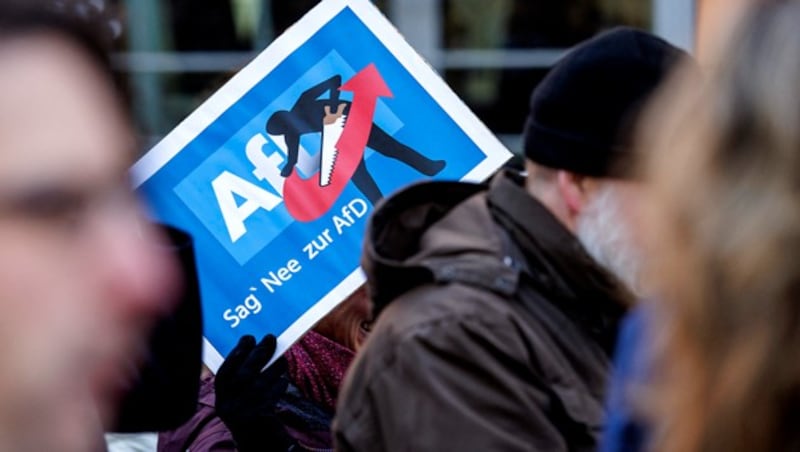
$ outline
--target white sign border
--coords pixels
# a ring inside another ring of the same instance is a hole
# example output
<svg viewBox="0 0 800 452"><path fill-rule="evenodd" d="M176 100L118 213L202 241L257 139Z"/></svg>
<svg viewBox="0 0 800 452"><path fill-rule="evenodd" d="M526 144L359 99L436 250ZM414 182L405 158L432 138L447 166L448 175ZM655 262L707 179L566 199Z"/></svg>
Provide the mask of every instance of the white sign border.
<svg viewBox="0 0 800 452"><path fill-rule="evenodd" d="M138 187L149 179L298 48L347 7L351 10L441 107L471 140L484 152L489 151L483 161L463 177L462 181L481 182L513 155L506 148L452 91L429 64L413 49L396 29L369 0L323 0L265 49L132 166L131 175L134 187ZM275 356L280 355L343 299L358 288L366 280L360 268L347 277L280 335ZM223 361L222 355L204 338L203 360L214 373Z"/></svg>

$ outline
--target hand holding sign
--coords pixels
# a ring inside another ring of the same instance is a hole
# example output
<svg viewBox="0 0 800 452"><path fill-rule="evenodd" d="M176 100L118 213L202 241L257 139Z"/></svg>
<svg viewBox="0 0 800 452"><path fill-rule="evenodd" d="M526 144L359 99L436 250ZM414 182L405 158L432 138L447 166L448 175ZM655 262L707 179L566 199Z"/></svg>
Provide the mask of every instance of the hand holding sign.
<svg viewBox="0 0 800 452"><path fill-rule="evenodd" d="M343 117L345 109L347 105L346 103L340 103L335 111L331 111L331 106L324 106L325 115L323 119L323 125L329 125L334 124L338 119Z"/></svg>
<svg viewBox="0 0 800 452"><path fill-rule="evenodd" d="M220 367L215 377L216 412L231 432L239 451L286 450L291 442L275 412L275 405L288 387L288 380L285 376L287 363L282 357L265 370L261 370L272 358L276 349L276 337L268 333L257 345L254 336L244 335Z"/></svg>

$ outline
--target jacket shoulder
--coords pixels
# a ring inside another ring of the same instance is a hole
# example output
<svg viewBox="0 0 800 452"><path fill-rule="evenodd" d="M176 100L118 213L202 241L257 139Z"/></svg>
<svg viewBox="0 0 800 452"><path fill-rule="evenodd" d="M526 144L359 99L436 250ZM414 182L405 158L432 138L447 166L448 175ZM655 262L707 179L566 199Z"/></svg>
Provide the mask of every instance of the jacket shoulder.
<svg viewBox="0 0 800 452"><path fill-rule="evenodd" d="M348 443L353 450L393 450L389 444L406 445L396 450L530 450L529 436L515 434L546 399L545 390L533 368L528 327L508 301L496 294L458 283L428 285L412 290L389 305L381 316L367 343L349 372L339 403L334 430L338 444ZM501 413L517 413L518 424L499 434L487 431L483 418L493 418L494 413L480 413L481 405ZM476 432L468 440L464 430ZM415 431L413 439L406 436Z"/></svg>

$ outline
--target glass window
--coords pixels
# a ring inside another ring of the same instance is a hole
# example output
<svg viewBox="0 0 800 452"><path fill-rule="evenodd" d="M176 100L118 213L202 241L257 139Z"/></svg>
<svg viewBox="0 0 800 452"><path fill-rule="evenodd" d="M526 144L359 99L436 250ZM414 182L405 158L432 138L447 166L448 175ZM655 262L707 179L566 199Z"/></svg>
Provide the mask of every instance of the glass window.
<svg viewBox="0 0 800 452"><path fill-rule="evenodd" d="M146 149L154 144L196 108L270 42L317 4L317 0L115 0L107 3L113 8L113 14L121 20L123 33L117 41L115 60L117 67L128 75L134 116ZM385 2L375 2L380 7L385 8Z"/></svg>
<svg viewBox="0 0 800 452"><path fill-rule="evenodd" d="M629 25L647 29L651 28L651 2L641 0L494 0L490 2L479 0L444 0L443 5L443 43L444 49L443 68L446 81L495 134L499 134L513 151L519 152L519 137L528 109L529 94L544 76L551 65L562 55L564 50L604 29L619 25Z"/></svg>
<svg viewBox="0 0 800 452"><path fill-rule="evenodd" d="M411 44L426 56L455 91L479 117L515 151L519 151L519 137L525 117L530 92L567 48L607 28L623 24L651 30L656 5L673 0L375 0L375 4L395 23ZM123 26L115 61L119 68L130 76L134 115L147 147L165 135L240 68L319 1L315 0L108 0Z"/></svg>
<svg viewBox="0 0 800 452"><path fill-rule="evenodd" d="M651 7L649 0L494 0L490 2L482 0L445 0L443 4L444 12L444 43L447 48L535 48L568 47L592 36L602 29L621 24L650 29Z"/></svg>

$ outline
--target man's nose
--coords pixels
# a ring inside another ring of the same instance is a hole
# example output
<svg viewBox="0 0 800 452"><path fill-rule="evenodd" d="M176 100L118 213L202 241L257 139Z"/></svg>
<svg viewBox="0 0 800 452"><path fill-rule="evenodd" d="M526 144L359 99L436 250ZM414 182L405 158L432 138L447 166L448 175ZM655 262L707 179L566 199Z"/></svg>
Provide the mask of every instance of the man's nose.
<svg viewBox="0 0 800 452"><path fill-rule="evenodd" d="M132 313L148 315L163 315L170 311L176 303L179 290L179 269L174 252L170 250L166 235L145 219L139 208L134 206L128 208L128 212L119 212L100 224L95 231L98 235L96 255L101 282L110 297L115 297L107 302L123 303Z"/></svg>

